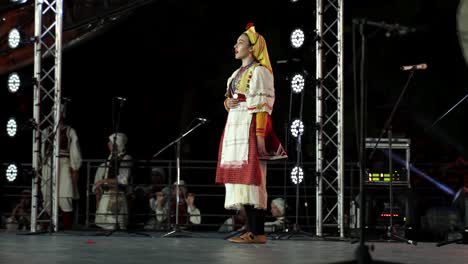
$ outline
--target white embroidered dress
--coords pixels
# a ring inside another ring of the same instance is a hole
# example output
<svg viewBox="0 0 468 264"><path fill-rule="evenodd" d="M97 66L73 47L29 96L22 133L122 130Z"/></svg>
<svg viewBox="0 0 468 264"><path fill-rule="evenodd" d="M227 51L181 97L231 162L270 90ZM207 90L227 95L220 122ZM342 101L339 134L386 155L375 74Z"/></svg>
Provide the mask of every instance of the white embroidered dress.
<svg viewBox="0 0 468 264"><path fill-rule="evenodd" d="M254 66L251 71L252 77L248 83L248 87L244 94L246 98L245 102L240 102L238 107L229 111L225 128L221 155L220 168L241 168L251 162L259 162L261 173L261 181L260 185L233 183L225 183L226 192L225 203L225 208L239 210L241 206L247 204L252 205L256 208L267 209L267 198L266 183L267 167L265 161L252 160L248 160L249 142L250 137L256 137L250 130L252 119L255 113L260 112L267 112L271 114L274 102L274 81L272 73L265 67L260 65ZM227 85L229 86L235 77L239 70L236 70L228 80Z"/></svg>

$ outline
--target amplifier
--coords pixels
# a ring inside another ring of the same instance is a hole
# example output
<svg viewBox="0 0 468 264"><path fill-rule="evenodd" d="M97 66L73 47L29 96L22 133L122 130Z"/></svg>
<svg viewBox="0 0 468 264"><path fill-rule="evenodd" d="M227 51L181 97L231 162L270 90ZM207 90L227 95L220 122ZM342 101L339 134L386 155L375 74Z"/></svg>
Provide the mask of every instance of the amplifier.
<svg viewBox="0 0 468 264"><path fill-rule="evenodd" d="M367 177L365 180L365 184L368 185L390 185L390 173L386 172L369 172L367 173ZM392 185L407 185L407 181L406 172L401 174L400 173L399 171L395 171L392 176L393 176L392 181Z"/></svg>
<svg viewBox="0 0 468 264"><path fill-rule="evenodd" d="M366 172L365 185L386 186L390 185L390 166L392 173L392 185L399 186L397 185L404 186L405 185L409 187L410 183L410 173L409 169L410 153L410 139L404 138L393 138L390 143L389 138L383 138L379 140L376 138L366 138L365 150L366 159ZM369 157L371 152L373 157ZM390 156L392 162L390 165Z"/></svg>

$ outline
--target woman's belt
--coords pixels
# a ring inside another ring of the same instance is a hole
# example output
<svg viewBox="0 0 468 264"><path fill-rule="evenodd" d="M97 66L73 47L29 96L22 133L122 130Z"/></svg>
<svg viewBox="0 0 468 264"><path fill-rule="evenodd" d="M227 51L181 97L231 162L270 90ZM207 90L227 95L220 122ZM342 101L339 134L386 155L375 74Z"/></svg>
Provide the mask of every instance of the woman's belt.
<svg viewBox="0 0 468 264"><path fill-rule="evenodd" d="M237 94L237 98L238 102L245 102L246 100L246 96L243 94Z"/></svg>

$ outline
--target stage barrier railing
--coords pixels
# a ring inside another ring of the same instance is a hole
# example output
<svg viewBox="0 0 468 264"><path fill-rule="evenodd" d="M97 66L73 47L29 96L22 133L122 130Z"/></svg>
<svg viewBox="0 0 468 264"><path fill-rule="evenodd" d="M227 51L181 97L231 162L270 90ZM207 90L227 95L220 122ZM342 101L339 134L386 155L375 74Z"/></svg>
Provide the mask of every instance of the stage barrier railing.
<svg viewBox="0 0 468 264"><path fill-rule="evenodd" d="M195 206L201 210L202 224L188 227L199 230L216 231L223 224L225 220L235 215L234 211L224 210L224 187L214 183L217 162L202 160L186 160L181 162L181 179L185 181L188 192L195 194ZM75 201L75 212L74 227L85 229L90 228L94 225L95 209L95 199L92 187L97 167L105 161L101 159L85 159L80 172L80 199ZM291 223L295 221L295 210L296 186L291 182L289 173L295 164L276 161L268 164L268 202L277 197L285 198L289 205L286 215ZM128 196L132 197L136 190L151 187L151 168L160 168L165 172L165 176L160 183L152 185L158 191L176 181L175 173L176 165L175 160L160 160L156 161L136 160L133 167ZM18 163L18 176L13 182L4 181L0 187L1 193L2 206L0 213L2 220L0 228L5 228L5 219L9 218L15 206L21 197L21 192L25 190L31 190L32 170L30 163ZM305 180L300 187L300 208L298 217L301 227L306 230L315 230L315 179L314 175L315 163L304 163ZM421 170L426 172L435 179L449 186L461 184L453 180L468 181L452 175L468 175L468 168L448 168L447 163L433 163L429 164L412 164ZM347 163L345 167L345 216L350 213L350 204L359 192L357 187L359 172L354 163ZM432 184L413 174L412 181L416 182L418 191L435 204L443 204L441 197L445 197L441 191L438 196ZM146 213L142 215L134 214L130 209L131 219L142 219L155 217L154 212ZM169 229L169 223L160 226L161 230ZM268 207L267 221L273 220ZM130 223L140 227L142 223ZM6 168L7 164L1 164L1 168ZM349 221L345 221L347 229ZM378 187L369 186L369 189Z"/></svg>

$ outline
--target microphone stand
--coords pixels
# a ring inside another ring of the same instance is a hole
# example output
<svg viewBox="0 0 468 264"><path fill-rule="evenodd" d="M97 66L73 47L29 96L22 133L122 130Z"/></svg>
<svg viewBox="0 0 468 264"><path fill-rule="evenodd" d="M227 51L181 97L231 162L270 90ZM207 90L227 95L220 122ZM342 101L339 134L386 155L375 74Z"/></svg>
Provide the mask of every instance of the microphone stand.
<svg viewBox="0 0 468 264"><path fill-rule="evenodd" d="M119 110L117 113L116 122L113 122L113 130L112 149L112 153L110 162L114 163L112 167L115 182L114 184L109 184L115 186L115 193L114 197L116 206L116 210L114 214L115 220L114 229L111 230L102 234L97 234L98 236L102 235L109 236L118 231L124 231L130 233L127 228L123 229L119 226L123 223L119 223L119 218L121 214L120 211L119 199L120 193L118 179L120 168L118 153L118 149L116 141L117 137L117 133L119 129L120 121L121 114L124 102L126 101L121 98L113 97L119 101ZM150 236L149 234L137 232L136 234L146 236ZM113 106L113 117L115 111ZM125 192L123 195L126 200ZM128 209L127 214L128 216ZM131 177L131 175L128 176Z"/></svg>
<svg viewBox="0 0 468 264"><path fill-rule="evenodd" d="M411 32L416 32L416 29L414 28L403 26L397 23L395 24L390 24L383 22L376 22L365 19L363 19L360 21L366 25L375 27L383 29L387 31L386 35L387 37L391 36L392 33L396 33L398 35L404 35Z"/></svg>
<svg viewBox="0 0 468 264"><path fill-rule="evenodd" d="M108 162L112 162L113 166L111 167L113 171L112 172L108 171L108 173L113 173L116 182L115 183L115 187L116 189L114 197L116 205L116 211L114 214L115 220L115 224L114 229L104 234L105 236L109 236L113 234L114 232L122 230L120 226L118 218L120 217L120 209L118 200L119 193L118 174L120 169L119 167L118 154L116 140L117 135L116 134L118 130L118 126L120 117L120 111L119 110L119 114L117 120L117 125L114 125L114 136L113 136L111 160ZM123 103L121 101L119 109L121 107Z"/></svg>
<svg viewBox="0 0 468 264"><path fill-rule="evenodd" d="M180 195L179 197L180 189L180 153L181 141L184 137L203 124L207 123L207 121L201 120L199 119L200 122L186 132L182 132L179 137L174 140L164 147L162 149L152 156L153 158L157 156L172 145L176 144L176 170L177 174L176 191L176 196L175 219L176 217L175 223L172 227L172 231L169 232L163 235L163 237L167 237L174 236L178 237L183 236L188 236L194 233L184 230L182 230L179 225L179 207ZM168 220L170 221L170 217Z"/></svg>
<svg viewBox="0 0 468 264"><path fill-rule="evenodd" d="M356 262L362 264L367 263L371 263L372 259L368 247L365 243L366 238L365 235L365 208L366 210L365 201L364 183L365 169L364 148L365 130L365 114L366 110L365 103L365 83L364 76L365 78L366 46L366 38L364 30L366 22L366 19L355 21L359 26L359 30L361 38L361 47L360 76L360 113L360 118L359 133L360 137L359 148L359 161L360 177L359 186L360 191L359 212L360 234L359 244L356 250Z"/></svg>
<svg viewBox="0 0 468 264"><path fill-rule="evenodd" d="M378 138L369 156L368 160L371 160L379 144L385 133L389 134L388 135L389 145L389 168L390 184L389 189L390 195L389 200L390 198L390 224L387 231L387 237L395 239L413 245L417 245L417 241L409 240L394 234L393 231L393 192L392 187L393 177L392 158L393 160L392 153L392 137L391 124L394 115L402 99L405 92L408 87L411 80L414 75L416 69L411 69L410 74L405 85L400 94Z"/></svg>
<svg viewBox="0 0 468 264"><path fill-rule="evenodd" d="M359 97L360 95L359 114L359 118L360 120L358 129L359 133L358 142L358 157L359 173L360 177L359 182L359 189L360 193L359 198L359 221L360 227L359 244L356 249L355 254L355 259L338 263L342 264L347 263L357 263L361 264L374 263L393 263L391 262L373 260L369 252L369 248L365 243L366 238L365 225L365 212L366 208L365 204L365 197L364 182L366 162L364 155L366 132L365 114L367 110L365 103L366 95L365 89L366 83L365 79L366 59L366 44L367 40L364 28L370 22L365 19L354 19L352 24L359 26L359 32L361 39L361 47L360 70ZM357 54L355 50L353 54ZM354 36L354 29L353 34Z"/></svg>

